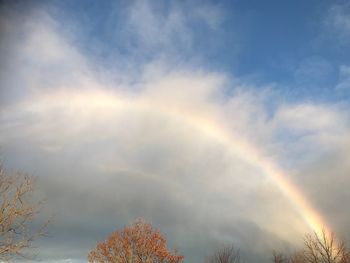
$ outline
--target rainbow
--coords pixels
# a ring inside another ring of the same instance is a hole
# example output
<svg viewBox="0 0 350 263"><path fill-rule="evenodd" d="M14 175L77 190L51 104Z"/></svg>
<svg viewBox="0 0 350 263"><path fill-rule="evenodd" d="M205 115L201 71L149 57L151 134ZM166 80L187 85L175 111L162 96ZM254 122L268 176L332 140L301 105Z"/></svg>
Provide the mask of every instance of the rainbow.
<svg viewBox="0 0 350 263"><path fill-rule="evenodd" d="M64 102L61 106L65 107L66 100L79 109L84 104L84 108L91 107L92 112L100 111L98 116L102 116L108 112L112 111L117 112L121 110L133 109L142 110L153 110L159 113L160 112L171 118L183 121L191 127L204 134L215 141L224 145L238 153L251 165L260 169L264 175L271 177L282 193L289 201L303 220L309 227L312 231L319 235L324 231L327 236L332 233L331 229L321 215L309 202L295 184L288 177L286 173L276 165L274 161L266 157L258 148L251 144L244 138L222 127L211 114L206 114L185 110L181 107L175 105L174 107L163 102L150 99L131 99L124 96L118 96L115 93L98 90L90 90L89 92L77 93L63 91L45 96L41 96L42 103L37 103L37 99L29 105L33 111L44 110L37 105L44 105L44 108L52 104L52 102Z"/></svg>
<svg viewBox="0 0 350 263"><path fill-rule="evenodd" d="M169 106L153 103L152 107L157 107L157 110L178 117L199 131L223 145L226 145L229 149L233 149L249 163L253 166L259 168L262 172L264 174L271 177L282 193L289 201L296 211L313 232L320 236L325 233L327 237L331 235L332 231L325 219L321 215L309 202L295 184L288 178L287 174L280 169L273 161L265 157L265 155L257 148L247 142L248 141L237 134L233 134L232 131L229 132L207 116L203 117L197 114L179 110L169 110Z"/></svg>

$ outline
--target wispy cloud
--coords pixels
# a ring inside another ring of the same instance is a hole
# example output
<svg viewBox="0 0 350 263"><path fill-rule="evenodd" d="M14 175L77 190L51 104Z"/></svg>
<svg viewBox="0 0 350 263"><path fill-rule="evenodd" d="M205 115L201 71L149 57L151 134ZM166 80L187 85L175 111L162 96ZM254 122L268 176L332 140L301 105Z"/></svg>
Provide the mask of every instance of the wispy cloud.
<svg viewBox="0 0 350 263"><path fill-rule="evenodd" d="M341 65L339 71L339 80L337 85L336 88L337 89L340 91L345 91L345 92L349 90L350 88L350 66L345 65Z"/></svg>
<svg viewBox="0 0 350 263"><path fill-rule="evenodd" d="M188 2L177 2L161 5L156 4L151 1L145 1L139 2L137 1L128 8L129 13L125 28L129 28L135 39L134 43L141 49L151 50L158 53L160 50L173 52L184 55L188 52L195 49L194 29L195 31L194 23L198 23L198 30L202 27L208 27L212 30L216 30L223 20L223 13L218 7L212 4L203 4L195 7Z"/></svg>
<svg viewBox="0 0 350 263"><path fill-rule="evenodd" d="M350 5L347 3L343 4L334 4L329 10L328 19L327 17L326 24L329 28L336 36L341 45L348 44L349 44L350 38Z"/></svg>

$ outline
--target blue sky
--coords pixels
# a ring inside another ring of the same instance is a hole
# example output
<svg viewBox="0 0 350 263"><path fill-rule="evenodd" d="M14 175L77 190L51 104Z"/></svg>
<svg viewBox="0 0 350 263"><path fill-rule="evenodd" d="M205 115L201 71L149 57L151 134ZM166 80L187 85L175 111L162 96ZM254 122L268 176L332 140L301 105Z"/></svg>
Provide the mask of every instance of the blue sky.
<svg viewBox="0 0 350 263"><path fill-rule="evenodd" d="M146 12L153 12L160 21L166 21L174 7L181 13L186 32L176 32L177 28L169 28L171 37L168 42L154 41L145 48L139 36L133 34L134 27L126 22L127 13L130 8L130 1L105 1L98 3L91 1L56 1L53 5L52 12L64 28L76 27L75 39L87 55L99 60L112 63L120 56L128 60L132 59L146 63L164 53L179 63L188 63L211 70L220 71L237 76L261 85L273 83L289 98L318 100L322 101L348 99L347 92L336 90L335 87L342 77L341 68L349 62L349 55L346 49L349 43L349 36L347 30L347 14L349 6L346 2L338 1L333 2L325 1L291 2L271 1L229 1L199 2L193 1L150 3ZM204 8L198 8L199 4Z"/></svg>
<svg viewBox="0 0 350 263"><path fill-rule="evenodd" d="M240 249L246 262L269 262L272 249L291 250L299 245L303 235L313 230L307 223L305 209L293 203L293 198L267 167L272 167L293 183L300 193L336 234L350 241L348 221L350 211L344 201L349 199L350 96L350 5L345 1L74 1L4 1L0 10L0 147L6 169L25 171L38 177L38 194L47 200L46 207L36 220L36 224L53 215L55 219L49 230L50 237L36 241L38 257L32 261L51 262L86 262L87 252L114 230L142 216L167 235L170 245L176 246L185 257L185 262L200 262L222 243L233 244Z"/></svg>
<svg viewBox="0 0 350 263"><path fill-rule="evenodd" d="M340 88L342 79L348 77L345 68L349 60L349 55L346 51L349 44L348 17L349 5L344 1L310 1L306 2L256 1L198 1L162 2L152 1L145 7L140 7L140 13L131 19L127 17L132 5L129 1L104 1L100 3L93 1L32 1L26 4L12 4L17 9L24 9L29 12L38 8L45 8L50 15L59 22L58 27L70 36L82 53L103 67L120 66L122 60L138 68L164 55L176 65L183 64L215 71L223 72L260 86L273 84L287 100L344 101L349 99L347 90ZM154 27L152 31L141 33L132 20L138 20L137 16L149 23L148 28ZM174 16L181 14L178 18L181 25L171 25L172 13L175 9ZM156 28L162 26L166 21L170 22L167 28ZM152 21L148 21L150 12L154 16ZM154 36L158 29L161 36Z"/></svg>

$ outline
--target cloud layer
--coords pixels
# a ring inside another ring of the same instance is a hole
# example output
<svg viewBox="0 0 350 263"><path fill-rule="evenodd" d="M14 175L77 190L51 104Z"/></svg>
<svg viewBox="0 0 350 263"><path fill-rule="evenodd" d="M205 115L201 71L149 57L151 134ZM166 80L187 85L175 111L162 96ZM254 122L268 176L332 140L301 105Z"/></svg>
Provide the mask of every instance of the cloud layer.
<svg viewBox="0 0 350 263"><path fill-rule="evenodd" d="M1 88L0 143L5 164L11 169L20 169L38 176L38 190L47 200L46 208L39 221L54 213L54 222L50 230L50 237L37 244L41 247L39 258L46 262L53 260L84 260L89 250L113 230L120 228L139 217L145 218L166 234L171 246L177 247L185 256L187 262L199 262L221 243L232 243L240 248L247 262L269 262L272 248L283 249L289 244L298 245L303 234L310 230L298 213L280 191L275 181L249 162L250 156L241 156L240 144L227 146L218 136L213 136L213 127L258 149L284 171L337 232L349 237L347 228L348 208L334 205L350 198L346 188L349 183L350 118L347 105L337 103L291 102L281 100L273 85L256 87L237 77L196 67L190 63L175 63L170 54L178 54L178 49L193 50L193 33L184 10L177 6L171 8L165 17L158 15L148 3L138 2L128 8L128 40L133 39L147 52L158 48L168 55L145 60L140 65L128 64L126 68L138 67L138 71L121 69L121 65L102 70L98 61L86 55L75 41L71 30L62 30L58 21L45 9L35 9L23 17L11 9L2 8L1 35L5 37L1 44ZM194 19L214 30L223 22L220 9L204 6L196 11ZM345 89L349 83L345 65L338 89ZM303 62L297 75L310 74L308 62Z"/></svg>

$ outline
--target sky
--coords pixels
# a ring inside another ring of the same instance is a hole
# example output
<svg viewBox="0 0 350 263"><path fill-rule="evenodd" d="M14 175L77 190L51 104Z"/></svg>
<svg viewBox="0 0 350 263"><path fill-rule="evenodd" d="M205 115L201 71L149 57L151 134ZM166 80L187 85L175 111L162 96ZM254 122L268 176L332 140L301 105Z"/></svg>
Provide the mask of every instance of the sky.
<svg viewBox="0 0 350 263"><path fill-rule="evenodd" d="M290 252L300 247L304 235L325 228L350 243L349 217L350 213L350 52L350 4L346 1L260 1L256 0L210 1L102 1L78 0L18 1L0 1L0 157L7 171L23 171L36 177L36 196L45 200L45 205L33 224L38 225L53 217L47 236L37 240L29 252L36 255L24 262L76 263L87 262L87 253L112 232L132 223L135 219L143 218L166 235L170 247L178 249L188 263L201 262L223 244L232 244L239 249L245 262L270 262L273 249Z"/></svg>

